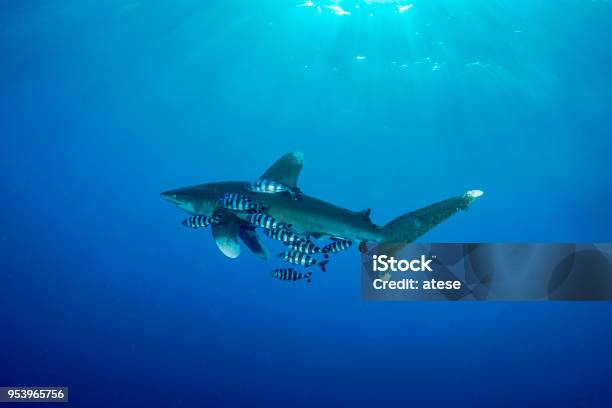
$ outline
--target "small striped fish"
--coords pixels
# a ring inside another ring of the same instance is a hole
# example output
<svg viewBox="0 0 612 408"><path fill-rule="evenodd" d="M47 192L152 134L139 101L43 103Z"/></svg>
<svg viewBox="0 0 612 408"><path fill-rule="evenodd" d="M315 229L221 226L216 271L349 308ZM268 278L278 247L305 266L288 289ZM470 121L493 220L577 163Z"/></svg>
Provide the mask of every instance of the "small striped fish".
<svg viewBox="0 0 612 408"><path fill-rule="evenodd" d="M272 271L271 275L276 278L282 280L287 280L296 281L301 279L305 279L309 284L311 281L311 277L312 273L310 272L303 274L298 272L292 268L279 268Z"/></svg>
<svg viewBox="0 0 612 408"><path fill-rule="evenodd" d="M315 258L307 254L303 253L293 250L286 250L279 255L281 259L289 263L306 267L309 267L317 264L323 272L327 271L325 265L327 264L328 260L322 262L318 262Z"/></svg>
<svg viewBox="0 0 612 408"><path fill-rule="evenodd" d="M284 228L278 228L276 229L266 229L263 231L265 235L273 239L281 241L285 243L289 243L294 242L301 239L299 235L292 232Z"/></svg>
<svg viewBox="0 0 612 408"><path fill-rule="evenodd" d="M286 224L278 222L275 218L269 215L263 213L257 212L259 213L249 214L246 219L254 226L261 227L267 229L279 229L288 228L291 226Z"/></svg>
<svg viewBox="0 0 612 408"><path fill-rule="evenodd" d="M259 210L258 205L253 202L249 197L240 194L234 193L226 193L219 201L220 205L227 209L237 211L248 211Z"/></svg>
<svg viewBox="0 0 612 408"><path fill-rule="evenodd" d="M269 194L274 194L289 191L288 187L280 183L273 180L263 179L257 179L257 180L247 183L247 189L254 192Z"/></svg>
<svg viewBox="0 0 612 408"><path fill-rule="evenodd" d="M219 223L219 219L215 217L211 217L204 215L198 215L186 219L182 221L182 225L191 228L195 229L207 227L212 224L216 224Z"/></svg>
<svg viewBox="0 0 612 408"><path fill-rule="evenodd" d="M337 253L343 251L347 249L353 245L353 242L350 240L347 240L339 239L325 246L322 250L323 253Z"/></svg>
<svg viewBox="0 0 612 408"><path fill-rule="evenodd" d="M316 254L321 252L321 248L316 245L312 241L304 239L300 239L289 243L288 247L292 250L307 254Z"/></svg>

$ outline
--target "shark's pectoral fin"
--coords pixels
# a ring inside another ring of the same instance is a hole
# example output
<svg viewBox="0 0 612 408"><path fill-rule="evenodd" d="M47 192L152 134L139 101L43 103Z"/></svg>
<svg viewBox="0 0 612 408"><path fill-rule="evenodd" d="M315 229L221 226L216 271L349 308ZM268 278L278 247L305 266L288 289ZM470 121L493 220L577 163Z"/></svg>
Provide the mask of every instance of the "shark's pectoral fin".
<svg viewBox="0 0 612 408"><path fill-rule="evenodd" d="M238 237L240 226L238 218L230 213L225 213L218 224L212 224L212 232L214 240L218 247L224 255L230 258L237 258L241 253Z"/></svg>
<svg viewBox="0 0 612 408"><path fill-rule="evenodd" d="M244 242L251 251L261 258L265 260L269 259L269 253L266 247L262 243L254 228L250 227L246 225L241 225L239 229L239 235L240 239Z"/></svg>
<svg viewBox="0 0 612 408"><path fill-rule="evenodd" d="M300 152L292 152L283 156L272 165L261 177L263 179L274 180L292 189L298 189L297 183L300 172L303 166L304 158L303 154Z"/></svg>

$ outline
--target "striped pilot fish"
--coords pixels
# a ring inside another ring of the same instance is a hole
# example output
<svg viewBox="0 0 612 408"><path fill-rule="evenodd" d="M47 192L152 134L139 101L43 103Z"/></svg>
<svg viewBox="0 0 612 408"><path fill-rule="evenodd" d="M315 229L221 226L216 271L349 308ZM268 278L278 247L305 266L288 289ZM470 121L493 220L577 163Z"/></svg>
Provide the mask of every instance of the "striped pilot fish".
<svg viewBox="0 0 612 408"><path fill-rule="evenodd" d="M279 228L275 229L264 229L264 234L270 238L281 241L285 243L289 243L297 241L303 239L299 235L290 231L286 228Z"/></svg>
<svg viewBox="0 0 612 408"><path fill-rule="evenodd" d="M305 279L309 283L311 282L311 278L312 272L310 272L303 274L298 272L292 268L279 268L271 271L271 276L281 280L287 280L296 281L301 279Z"/></svg>
<svg viewBox="0 0 612 408"><path fill-rule="evenodd" d="M311 241L306 239L299 239L299 240L288 243L288 247L292 250L307 254L314 254L321 253L321 248ZM327 254L324 255L327 257Z"/></svg>
<svg viewBox="0 0 612 408"><path fill-rule="evenodd" d="M287 250L279 254L280 258L289 263L306 267L309 267L317 264L321 269L324 273L326 270L326 265L329 261L327 260L319 262L313 257L307 254L303 253L293 250Z"/></svg>
<svg viewBox="0 0 612 408"><path fill-rule="evenodd" d="M210 225L219 223L219 219L216 217L211 217L204 215L196 215L198 216L193 216L186 219L182 221L182 225L191 228L195 229L208 227Z"/></svg>
<svg viewBox="0 0 612 408"><path fill-rule="evenodd" d="M248 190L259 193L271 194L275 194L287 191L289 191L289 188L283 184L280 183L273 180L263 179L260 178L252 182L248 182L246 186Z"/></svg>
<svg viewBox="0 0 612 408"><path fill-rule="evenodd" d="M350 240L339 239L335 239L334 242L331 243L325 246L322 250L323 253L337 253L343 251L347 249L353 245L353 242Z"/></svg>
<svg viewBox="0 0 612 408"><path fill-rule="evenodd" d="M256 211L260 209L260 206L254 202L247 196L235 193L225 193L219 201L220 205L227 209L237 211Z"/></svg>
<svg viewBox="0 0 612 408"><path fill-rule="evenodd" d="M247 220L253 225L259 227L267 229L283 229L290 228L291 225L289 225L279 222L273 217L269 215L259 212L251 214L247 215Z"/></svg>

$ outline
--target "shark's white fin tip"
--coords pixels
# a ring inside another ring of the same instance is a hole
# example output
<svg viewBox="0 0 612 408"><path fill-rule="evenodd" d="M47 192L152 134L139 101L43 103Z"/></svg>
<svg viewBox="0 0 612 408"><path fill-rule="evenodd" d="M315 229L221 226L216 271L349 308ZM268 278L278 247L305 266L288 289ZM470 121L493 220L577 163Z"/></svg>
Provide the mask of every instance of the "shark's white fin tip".
<svg viewBox="0 0 612 408"><path fill-rule="evenodd" d="M482 190L470 190L465 193L466 196L473 199L481 197L484 193Z"/></svg>
<svg viewBox="0 0 612 408"><path fill-rule="evenodd" d="M225 212L221 213L224 217L220 223L212 225L212 231L213 237L218 247L225 256L233 259L238 257L241 251L238 239L239 227L239 221L237 217L230 213Z"/></svg>
<svg viewBox="0 0 612 408"><path fill-rule="evenodd" d="M230 240L217 240L216 242L219 248L224 255L229 258L233 259L237 258L240 254L240 246L235 243L234 241Z"/></svg>
<svg viewBox="0 0 612 408"><path fill-rule="evenodd" d="M304 163L304 155L303 153L299 151L294 151L296 152L292 152L292 154L294 157L296 161Z"/></svg>

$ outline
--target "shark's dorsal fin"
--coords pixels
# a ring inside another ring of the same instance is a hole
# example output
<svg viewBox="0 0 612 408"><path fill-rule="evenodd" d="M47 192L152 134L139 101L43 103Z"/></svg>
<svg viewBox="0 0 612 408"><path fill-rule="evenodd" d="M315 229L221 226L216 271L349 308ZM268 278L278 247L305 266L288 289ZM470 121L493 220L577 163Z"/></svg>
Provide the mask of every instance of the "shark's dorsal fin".
<svg viewBox="0 0 612 408"><path fill-rule="evenodd" d="M236 258L241 254L240 245L238 239L239 228L240 226L239 219L234 215L228 212L225 211L221 212L216 212L216 216L220 217L220 223L212 225L212 232L214 240L218 247L224 255L230 258Z"/></svg>
<svg viewBox="0 0 612 408"><path fill-rule="evenodd" d="M292 152L283 156L274 163L261 177L263 179L273 180L293 189L297 189L298 188L297 184L298 178L304 162L304 155L300 152Z"/></svg>
<svg viewBox="0 0 612 408"><path fill-rule="evenodd" d="M262 243L254 228L246 225L241 225L239 231L239 235L240 239L244 242L251 251L261 258L265 260L269 259L269 253L265 246Z"/></svg>
<svg viewBox="0 0 612 408"><path fill-rule="evenodd" d="M371 211L372 210L368 208L357 212L357 214L362 220L367 221L371 223L370 215Z"/></svg>

